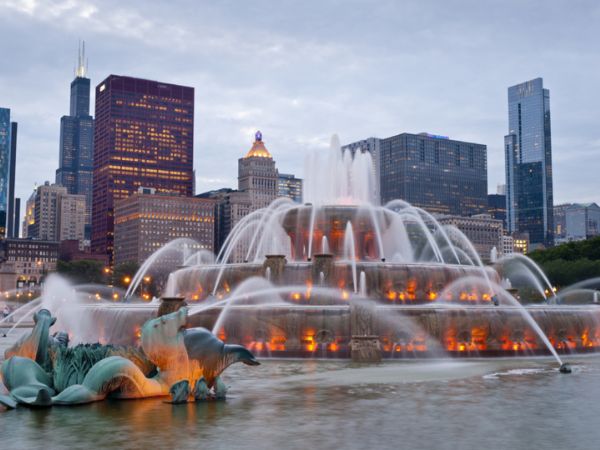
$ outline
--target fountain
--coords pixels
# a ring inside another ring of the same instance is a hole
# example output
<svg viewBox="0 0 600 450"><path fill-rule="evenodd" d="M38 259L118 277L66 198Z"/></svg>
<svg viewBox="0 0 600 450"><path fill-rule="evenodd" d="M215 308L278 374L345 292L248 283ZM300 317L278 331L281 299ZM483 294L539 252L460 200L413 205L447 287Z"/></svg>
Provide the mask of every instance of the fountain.
<svg viewBox="0 0 600 450"><path fill-rule="evenodd" d="M437 342L449 357L510 356L530 354L552 354L561 365L559 352L594 352L600 345L600 310L588 305L558 305L549 282L535 264L524 256L498 258L495 250L495 266L484 266L469 240L457 228L441 225L427 212L400 200L377 206L372 175L372 163L369 154L342 152L334 136L329 155L313 154L308 158L305 185L305 204L299 206L281 198L268 207L250 214L238 223L214 263L189 265L171 273L171 292L198 304L198 309L192 308L192 320L203 326L211 327L228 341L261 348L270 356L356 358L359 336L373 349L380 348L382 358L432 356L426 343ZM525 279L545 299L541 305L520 298L511 286ZM235 294L236 287L252 277L264 277L267 283L256 292L246 291L242 300ZM279 302L261 302L260 297L278 293ZM330 337L327 343L317 341L316 336L323 331ZM378 360L370 350L362 351L365 360ZM405 346L396 345L401 334ZM550 291L553 301L546 300Z"/></svg>
<svg viewBox="0 0 600 450"><path fill-rule="evenodd" d="M342 152L335 137L328 155L314 154L307 159L304 205L295 204L287 199L277 199L268 207L251 213L238 221L216 258L204 251L190 254L194 244L185 238L169 243L146 261L119 302L82 288L67 286L49 278L48 287L40 300L27 306L19 317L40 319L41 311L47 309L58 318L51 330L65 330L70 344L111 346L133 349L148 343L149 324L161 317L185 317L185 326L205 332L175 331L176 336L201 335L217 348L247 348L259 357L347 358L360 362L377 362L383 359L552 355L560 365L560 373L570 373L570 366L561 361L561 354L596 352L600 347L600 313L596 281L575 285L557 296L540 268L524 256L499 257L494 248L494 266L484 266L470 241L456 228L439 224L432 215L399 199L382 206L376 202L370 154ZM122 362L134 379L153 386L149 391L171 396L176 404L193 395L204 399L212 386L216 397L223 395L222 386L204 372L179 368L181 379L156 380ZM162 301L142 301L134 294L147 273L156 273L156 265L169 254L173 270L163 268L164 287ZM25 403L56 403L64 400L51 394L40 399L27 395L20 397ZM186 342L188 359L203 361L207 354ZM535 299L519 294L519 287L525 284L540 295ZM153 353L149 365L164 366L161 355ZM106 394L87 386L99 398ZM247 356L248 365L256 362Z"/></svg>

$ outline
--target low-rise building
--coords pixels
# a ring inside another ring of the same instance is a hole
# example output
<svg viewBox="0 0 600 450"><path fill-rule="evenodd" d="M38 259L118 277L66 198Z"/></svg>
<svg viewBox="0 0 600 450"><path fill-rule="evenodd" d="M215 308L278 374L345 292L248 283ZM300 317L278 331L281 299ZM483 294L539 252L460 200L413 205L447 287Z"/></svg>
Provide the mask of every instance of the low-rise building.
<svg viewBox="0 0 600 450"><path fill-rule="evenodd" d="M4 291L19 288L38 286L42 284L47 274L56 270L56 266L59 254L59 243L55 241L51 241L28 239L10 238L3 240L0 244L0 291Z"/></svg>
<svg viewBox="0 0 600 450"><path fill-rule="evenodd" d="M515 252L514 243L514 239L512 236L508 235L503 235L500 239L499 252L498 252L500 257L505 256L511 255Z"/></svg>
<svg viewBox="0 0 600 450"><path fill-rule="evenodd" d="M590 238L600 235L600 207L595 203L585 203L583 204L575 204L570 208L567 209L566 220L566 224L567 240L572 241L589 239Z"/></svg>
<svg viewBox="0 0 600 450"><path fill-rule="evenodd" d="M455 227L463 233L471 242L482 260L482 261L489 262L491 258L491 253L493 248L497 249L501 242L501 238L503 234L503 225L501 220L494 219L488 214L479 214L470 217L454 216L450 216L446 215L437 217L438 222L443 225L450 225Z"/></svg>
<svg viewBox="0 0 600 450"><path fill-rule="evenodd" d="M530 242L529 235L526 231L522 233L512 233L513 242L514 242L513 248L515 253L520 253L525 255L529 252L530 248Z"/></svg>
<svg viewBox="0 0 600 450"><path fill-rule="evenodd" d="M192 252L202 249L214 251L214 239L215 201L210 199L146 193L141 189L139 193L115 202L114 261L116 265L125 262L136 262L140 264L148 258L154 252L172 240L179 238L189 238L197 241L197 246L188 250Z"/></svg>

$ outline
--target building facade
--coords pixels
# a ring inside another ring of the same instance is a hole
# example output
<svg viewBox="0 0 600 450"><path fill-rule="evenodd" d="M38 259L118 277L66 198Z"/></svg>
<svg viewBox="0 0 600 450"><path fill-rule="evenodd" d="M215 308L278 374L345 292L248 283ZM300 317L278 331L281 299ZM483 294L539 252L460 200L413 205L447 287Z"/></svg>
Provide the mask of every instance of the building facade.
<svg viewBox="0 0 600 450"><path fill-rule="evenodd" d="M555 226L555 239L556 243L584 240L600 235L600 207L595 203L576 203L572 204L565 204L554 206Z"/></svg>
<svg viewBox="0 0 600 450"><path fill-rule="evenodd" d="M554 238L556 244L566 242L566 210L574 204L570 203L566 203L564 204L556 205L553 207L554 229Z"/></svg>
<svg viewBox="0 0 600 450"><path fill-rule="evenodd" d="M83 249L85 238L85 215L86 209L85 196L81 195L68 194L66 187L46 182L41 186L37 187L27 203L23 228L24 237L35 239L50 241L77 240Z"/></svg>
<svg viewBox="0 0 600 450"><path fill-rule="evenodd" d="M487 149L485 145L454 140L441 136L424 133L418 134L403 133L379 141L379 160L381 201L383 205L392 200L401 199L432 213L468 216L487 212Z"/></svg>
<svg viewBox="0 0 600 450"><path fill-rule="evenodd" d="M302 203L302 179L296 177L292 174L281 174L280 172L278 179L278 197L286 197L291 199L297 203Z"/></svg>
<svg viewBox="0 0 600 450"><path fill-rule="evenodd" d="M495 248L499 254L502 247L503 226L501 220L494 219L488 214L481 214L470 217L452 216L438 216L437 219L440 224L445 225L451 225L455 227L459 230L470 240L482 261L487 262L491 260L492 249Z"/></svg>
<svg viewBox="0 0 600 450"><path fill-rule="evenodd" d="M86 197L83 195L68 194L59 197L58 238L59 242L70 240L78 240L81 251L89 241L85 239L86 219Z"/></svg>
<svg viewBox="0 0 600 450"><path fill-rule="evenodd" d="M62 116L60 124L60 146L59 167L56 172L56 183L65 187L69 194L84 195L86 204L85 208L86 239L90 239L91 231L92 196L94 138L94 120L90 113L90 79L86 77L87 70L85 64L85 45L80 49L78 65L74 79L71 84L70 93L70 111L68 116Z"/></svg>
<svg viewBox="0 0 600 450"><path fill-rule="evenodd" d="M10 121L10 109L6 108L0 108L0 237L12 237L14 226L14 192L16 153L17 124Z"/></svg>
<svg viewBox="0 0 600 450"><path fill-rule="evenodd" d="M503 235L500 239L499 252L499 256L506 256L511 255L515 252L514 245L514 239L512 236L508 235Z"/></svg>
<svg viewBox="0 0 600 450"><path fill-rule="evenodd" d="M60 200L62 196L67 195L67 189L61 185L50 184L47 180L44 185L37 187L34 197L33 218L32 223L28 225L27 237L37 239L51 241L58 241L60 233Z"/></svg>
<svg viewBox="0 0 600 450"><path fill-rule="evenodd" d="M0 242L0 290L3 291L14 289L38 286L42 284L47 274L55 271L59 252L59 243L54 241L50 241L26 239L8 238Z"/></svg>
<svg viewBox="0 0 600 450"><path fill-rule="evenodd" d="M25 203L25 212L22 225L21 233L23 238L29 238L29 226L35 224L35 198L37 187L35 187L32 193Z"/></svg>
<svg viewBox="0 0 600 450"><path fill-rule="evenodd" d="M199 244L194 248L189 248L191 253L202 249L213 251L215 236L215 201L210 199L185 197L162 194L151 194L137 193L127 198L115 201L115 245L114 260L115 264L130 262L142 263L154 252L172 240L179 238L189 238L194 240Z"/></svg>
<svg viewBox="0 0 600 450"><path fill-rule="evenodd" d="M513 239L513 248L516 253L520 253L525 255L529 252L530 248L530 240L529 236L527 232L521 233L512 233L511 235Z"/></svg>
<svg viewBox="0 0 600 450"><path fill-rule="evenodd" d="M487 211L494 219L501 220L505 229L506 229L506 195L500 194L488 194L488 207Z"/></svg>
<svg viewBox="0 0 600 450"><path fill-rule="evenodd" d="M96 87L96 121L94 133L94 176L92 218L92 252L107 254L112 261L114 229L114 202L132 195L142 186L155 188L157 192L185 196L193 196L193 136L194 114L194 88L122 76L111 75Z"/></svg>
<svg viewBox="0 0 600 450"><path fill-rule="evenodd" d="M6 228L7 230L7 236L13 238L18 237L19 233L20 209L20 199L15 198L16 163L18 124L15 122L11 122L10 157L9 175L8 196L8 212Z"/></svg>
<svg viewBox="0 0 600 450"><path fill-rule="evenodd" d="M554 241L552 161L549 93L549 89L544 89L542 78L538 78L508 88L509 133L504 137L506 170L507 222L509 232L529 233L531 248L552 246Z"/></svg>

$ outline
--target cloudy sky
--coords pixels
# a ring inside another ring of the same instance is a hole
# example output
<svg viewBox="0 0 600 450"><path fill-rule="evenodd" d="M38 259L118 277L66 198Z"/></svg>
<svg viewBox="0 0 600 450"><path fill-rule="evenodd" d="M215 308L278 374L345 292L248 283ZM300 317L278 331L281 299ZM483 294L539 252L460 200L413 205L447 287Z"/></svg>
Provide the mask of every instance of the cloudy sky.
<svg viewBox="0 0 600 450"><path fill-rule="evenodd" d="M304 156L308 150L327 146L332 133L338 133L343 144L371 136L386 137L403 132L429 132L488 145L488 184L491 193L504 179L503 137L507 131L506 87L541 75L551 95L555 203L570 201L599 201L600 155L600 91L598 87L600 68L600 2L572 0L435 1L419 0L216 1L29 0L0 0L0 40L3 52L0 62L0 106L12 108L12 119L19 122L19 159L17 165L17 195L27 199L34 183L53 179L58 162L60 116L68 113L69 94L79 39L85 39L89 58L89 75L94 86L111 73L189 85L196 88L195 157L197 192L237 184L237 159L249 149L254 131L260 129L280 171L302 175Z"/></svg>

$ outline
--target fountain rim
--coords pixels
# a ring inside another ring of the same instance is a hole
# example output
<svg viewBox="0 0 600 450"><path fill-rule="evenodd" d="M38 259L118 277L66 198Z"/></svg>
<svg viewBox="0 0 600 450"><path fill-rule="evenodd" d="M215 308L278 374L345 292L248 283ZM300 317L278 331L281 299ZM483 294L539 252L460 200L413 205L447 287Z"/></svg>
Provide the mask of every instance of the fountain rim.
<svg viewBox="0 0 600 450"><path fill-rule="evenodd" d="M458 269L465 269L481 270L480 266L467 264L445 263L429 261L421 263L417 262L399 262L375 260L357 260L355 264L359 265L390 268L391 267L443 268ZM184 270L197 268L206 269L219 269L224 266L233 268L244 267L262 267L264 261L270 258L285 256L285 255L265 255L265 259L260 262L253 261L244 262L200 264L180 267L172 273ZM303 260L288 260L286 256L286 265L309 266L313 265L313 261ZM351 261L331 255L334 259L333 263L340 266L349 264ZM486 268L493 269L493 265L487 265ZM322 256L320 253L313 256Z"/></svg>

